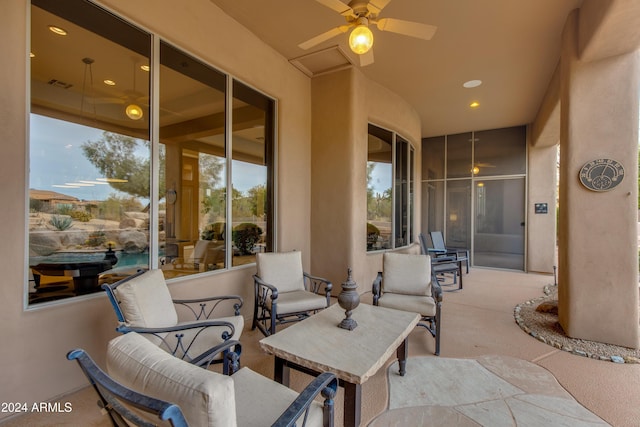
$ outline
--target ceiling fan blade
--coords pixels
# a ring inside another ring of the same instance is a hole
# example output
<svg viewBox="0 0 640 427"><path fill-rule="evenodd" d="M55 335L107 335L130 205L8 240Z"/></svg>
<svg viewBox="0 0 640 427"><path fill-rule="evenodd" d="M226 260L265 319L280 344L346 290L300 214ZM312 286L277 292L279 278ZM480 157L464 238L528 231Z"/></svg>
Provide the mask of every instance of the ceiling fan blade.
<svg viewBox="0 0 640 427"><path fill-rule="evenodd" d="M356 16L352 8L346 4L339 0L315 0L319 3L333 10L346 17L352 16L354 17Z"/></svg>
<svg viewBox="0 0 640 427"><path fill-rule="evenodd" d="M343 26L336 27L326 32L312 38L298 45L299 48L306 50L317 45L338 35L346 32L351 26L349 25L341 25Z"/></svg>
<svg viewBox="0 0 640 427"><path fill-rule="evenodd" d="M371 49L365 53L361 55L359 55L360 57L360 66L363 67L372 64L374 61L373 49Z"/></svg>
<svg viewBox="0 0 640 427"><path fill-rule="evenodd" d="M434 35L437 29L436 26L390 18L384 18L377 21L376 24L380 31L387 31L418 38L426 40L430 40Z"/></svg>
<svg viewBox="0 0 640 427"><path fill-rule="evenodd" d="M371 14L378 16L382 10L386 7L391 0L370 0L368 4L367 3L367 8Z"/></svg>

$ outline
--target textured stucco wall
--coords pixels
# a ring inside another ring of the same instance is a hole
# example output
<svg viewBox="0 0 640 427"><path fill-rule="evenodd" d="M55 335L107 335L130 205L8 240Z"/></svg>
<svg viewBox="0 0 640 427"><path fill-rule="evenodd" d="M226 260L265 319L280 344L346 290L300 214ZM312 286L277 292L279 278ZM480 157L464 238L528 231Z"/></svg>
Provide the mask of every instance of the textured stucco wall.
<svg viewBox="0 0 640 427"><path fill-rule="evenodd" d="M346 279L347 268L351 268L360 293L369 292L374 277L381 267L381 255L366 253L366 191L367 127L369 122L397 132L413 144L415 149L416 181L414 204L415 226L419 227L420 192L419 187L420 173L417 159L421 158L420 131L420 121L415 110L399 97L385 88L369 81L356 69L348 69L339 72L314 78L312 82L313 115L312 136L312 262L313 274L323 275L334 282L334 295L340 292L340 284Z"/></svg>

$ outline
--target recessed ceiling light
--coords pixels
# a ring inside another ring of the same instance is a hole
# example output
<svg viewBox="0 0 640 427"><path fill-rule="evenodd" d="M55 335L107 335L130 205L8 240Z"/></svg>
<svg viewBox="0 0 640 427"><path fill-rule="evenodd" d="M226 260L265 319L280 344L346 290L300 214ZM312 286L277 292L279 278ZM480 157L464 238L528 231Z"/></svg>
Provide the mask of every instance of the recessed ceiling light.
<svg viewBox="0 0 640 427"><path fill-rule="evenodd" d="M469 106L472 108L476 108L480 106L479 102L475 101L474 101L469 104Z"/></svg>
<svg viewBox="0 0 640 427"><path fill-rule="evenodd" d="M116 82L112 80L108 79L103 80L104 84L111 86L115 86L116 84Z"/></svg>
<svg viewBox="0 0 640 427"><path fill-rule="evenodd" d="M58 27L54 25L49 25L49 30L58 35L62 35L63 36L67 35L67 31L60 27Z"/></svg>
<svg viewBox="0 0 640 427"><path fill-rule="evenodd" d="M463 85L463 87L468 88L472 88L480 86L482 83L482 81L480 80L472 80L465 82Z"/></svg>

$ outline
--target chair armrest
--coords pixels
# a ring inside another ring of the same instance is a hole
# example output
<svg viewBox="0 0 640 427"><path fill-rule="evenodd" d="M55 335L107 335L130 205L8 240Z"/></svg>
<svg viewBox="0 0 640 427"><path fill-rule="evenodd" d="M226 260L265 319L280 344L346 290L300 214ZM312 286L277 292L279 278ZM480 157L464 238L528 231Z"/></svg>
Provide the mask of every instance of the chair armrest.
<svg viewBox="0 0 640 427"><path fill-rule="evenodd" d="M431 287L432 295L435 301L438 302L442 302L443 296L443 292L441 287L434 272L432 270Z"/></svg>
<svg viewBox="0 0 640 427"><path fill-rule="evenodd" d="M266 282L256 275L253 275L254 283L256 287L256 295L261 294L263 292L267 293L271 293L271 299L273 300L277 299L278 295L278 291L276 287ZM264 288L262 292L258 292L260 288Z"/></svg>
<svg viewBox="0 0 640 427"><path fill-rule="evenodd" d="M325 399L324 404L324 411L325 425L333 425L332 421L327 424L327 418L333 419L333 409L334 399L337 389L337 379L333 373L325 372L314 379L298 396L272 425L272 427L288 427L295 426L297 420L303 416L311 404L320 392ZM302 417L305 421L307 417Z"/></svg>
<svg viewBox="0 0 640 427"><path fill-rule="evenodd" d="M439 256L437 257L432 257L431 261L433 265L434 264L443 263L454 262L458 261L456 256Z"/></svg>
<svg viewBox="0 0 640 427"><path fill-rule="evenodd" d="M227 375L232 375L239 370L240 364L240 356L242 351L242 347L240 342L236 340L229 340L215 346L193 359L191 363L197 366L207 369L216 359L217 361L219 355L222 355L224 364L223 373Z"/></svg>
<svg viewBox="0 0 640 427"><path fill-rule="evenodd" d="M332 282L327 279L311 275L307 273L303 273L303 275L309 282L309 290L312 292L317 294L320 289L320 285L324 283L325 287L324 294L328 296L332 289Z"/></svg>
<svg viewBox="0 0 640 427"><path fill-rule="evenodd" d="M121 333L136 332L142 334L152 335L159 341L158 346L171 354L197 366L208 365L212 362L215 355L211 353L218 346L222 346L216 355L225 350L224 344L227 342L236 342L229 339L235 334L235 328L233 324L229 322L218 320L206 320L204 321L192 322L174 326L162 328L156 328L134 327L122 324L115 329ZM197 339L201 336L207 336L200 331L185 338L185 334L181 332L193 329L203 329L214 328L222 328L220 335L222 342L200 354L190 354L189 351ZM172 342L168 341L170 336L174 336L176 340Z"/></svg>
<svg viewBox="0 0 640 427"><path fill-rule="evenodd" d="M381 294L381 292L382 272L378 272L376 277L372 285L373 305L377 305L378 299L380 298Z"/></svg>
<svg viewBox="0 0 640 427"><path fill-rule="evenodd" d="M236 316L240 315L240 309L243 305L243 297L236 295L226 295L222 296L216 296L192 299L174 299L172 303L186 307L194 316L195 320L210 319L214 311L219 305L225 301L236 301L234 305L234 313ZM211 308L207 310L207 302L214 302ZM194 308L195 304L198 307Z"/></svg>

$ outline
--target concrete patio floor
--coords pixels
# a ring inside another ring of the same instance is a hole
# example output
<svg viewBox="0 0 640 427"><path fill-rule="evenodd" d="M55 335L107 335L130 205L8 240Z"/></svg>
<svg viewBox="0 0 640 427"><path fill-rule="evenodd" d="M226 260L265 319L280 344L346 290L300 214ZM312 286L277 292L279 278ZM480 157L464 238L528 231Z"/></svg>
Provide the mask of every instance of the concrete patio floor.
<svg viewBox="0 0 640 427"><path fill-rule="evenodd" d="M582 406L605 422L613 426L640 426L640 364L622 364L585 358L553 348L524 333L514 321L513 309L518 304L541 296L545 285L553 283L553 276L474 268L464 278L464 290L457 292L445 292L443 307L441 355L433 362L445 367L448 359L485 359L497 356L520 359L528 363L517 364L525 374L527 365L533 366L532 370L538 373L544 369L558 381L551 383L549 392L573 397ZM457 424L442 424L437 417L431 419L432 423L414 424L424 411L414 414L390 409L389 383L386 366L362 386L362 425L380 426L385 425L461 425ZM86 388L58 399L73 403L73 412L66 414L29 414L0 423L3 427L24 426L108 426L109 422L96 407L93 390ZM273 376L273 359L260 350L258 342L263 336L257 331L246 330L242 336L243 349L242 364L268 377ZM411 358L433 358L434 340L421 328L416 328L409 337L409 362L407 375L411 376ZM455 379L465 389L465 381L473 381L451 363L451 370L444 374ZM309 382L309 376L292 371L291 386L297 390ZM370 284L358 283L362 303L371 303ZM336 426L342 426L342 390L336 397ZM387 362L387 367L398 364L392 359ZM563 425L560 418L550 425ZM425 383L431 378L420 378ZM469 383L469 389L478 384ZM357 308L353 316L357 319Z"/></svg>

